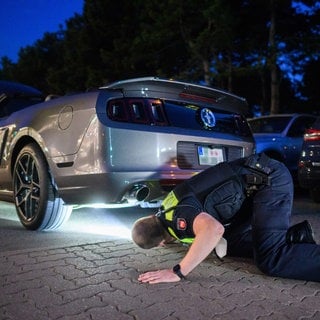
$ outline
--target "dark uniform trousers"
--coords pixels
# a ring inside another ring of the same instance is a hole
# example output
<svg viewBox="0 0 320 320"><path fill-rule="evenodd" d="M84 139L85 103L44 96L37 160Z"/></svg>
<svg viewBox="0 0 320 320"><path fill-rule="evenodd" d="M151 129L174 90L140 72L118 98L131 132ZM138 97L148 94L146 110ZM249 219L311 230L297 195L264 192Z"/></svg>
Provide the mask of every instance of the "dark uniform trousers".
<svg viewBox="0 0 320 320"><path fill-rule="evenodd" d="M290 225L290 220L292 208L293 194L293 187L291 175L285 166L281 163L270 159L268 167L271 169L270 178L270 185L264 185L259 188L252 197L252 213L251 220L247 223L226 229L225 237L228 241L228 254L238 256L253 256L255 263L260 270L265 273L272 276L305 280L312 281L320 281L320 246L316 244L302 243L287 243L286 238L286 232ZM244 168L242 173L247 173Z"/></svg>

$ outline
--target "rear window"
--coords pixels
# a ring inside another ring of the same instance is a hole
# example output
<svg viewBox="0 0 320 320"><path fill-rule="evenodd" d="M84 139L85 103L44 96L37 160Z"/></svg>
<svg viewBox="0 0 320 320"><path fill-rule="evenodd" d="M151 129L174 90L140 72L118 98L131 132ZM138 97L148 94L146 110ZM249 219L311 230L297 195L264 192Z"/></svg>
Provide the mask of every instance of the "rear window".
<svg viewBox="0 0 320 320"><path fill-rule="evenodd" d="M285 129L292 118L290 116L286 117L287 116L281 116L283 117L278 117L262 118L249 120L249 124L253 133L280 133Z"/></svg>

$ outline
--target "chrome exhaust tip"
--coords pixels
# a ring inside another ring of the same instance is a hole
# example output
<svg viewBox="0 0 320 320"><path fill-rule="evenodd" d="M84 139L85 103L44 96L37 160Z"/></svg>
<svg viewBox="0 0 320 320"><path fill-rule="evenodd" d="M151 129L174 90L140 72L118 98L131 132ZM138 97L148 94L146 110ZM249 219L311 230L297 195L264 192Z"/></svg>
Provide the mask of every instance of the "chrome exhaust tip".
<svg viewBox="0 0 320 320"><path fill-rule="evenodd" d="M150 190L147 186L143 185L135 185L131 190L129 193L129 197L132 198L133 198L140 202L144 200L149 196Z"/></svg>

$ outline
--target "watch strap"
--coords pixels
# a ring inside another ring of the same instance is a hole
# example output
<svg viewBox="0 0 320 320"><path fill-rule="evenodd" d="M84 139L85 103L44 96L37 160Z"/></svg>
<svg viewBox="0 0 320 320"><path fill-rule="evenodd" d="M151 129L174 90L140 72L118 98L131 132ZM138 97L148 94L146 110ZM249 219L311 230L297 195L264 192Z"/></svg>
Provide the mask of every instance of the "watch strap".
<svg viewBox="0 0 320 320"><path fill-rule="evenodd" d="M179 279L186 279L186 277L182 274L180 265L178 264L173 267L173 272L181 278Z"/></svg>

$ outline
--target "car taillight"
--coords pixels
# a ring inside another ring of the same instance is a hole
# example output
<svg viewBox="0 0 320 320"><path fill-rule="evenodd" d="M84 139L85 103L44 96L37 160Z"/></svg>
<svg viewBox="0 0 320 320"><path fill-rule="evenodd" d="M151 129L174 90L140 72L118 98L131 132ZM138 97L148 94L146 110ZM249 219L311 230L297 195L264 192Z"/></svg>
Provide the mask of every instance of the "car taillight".
<svg viewBox="0 0 320 320"><path fill-rule="evenodd" d="M168 125L164 110L162 101L158 99L144 99L126 98L124 99L115 99L108 101L107 106L107 114L110 119L115 121L136 123L154 125L163 126Z"/></svg>
<svg viewBox="0 0 320 320"><path fill-rule="evenodd" d="M307 129L304 135L304 141L320 141L320 129L316 129L310 128L311 129Z"/></svg>

